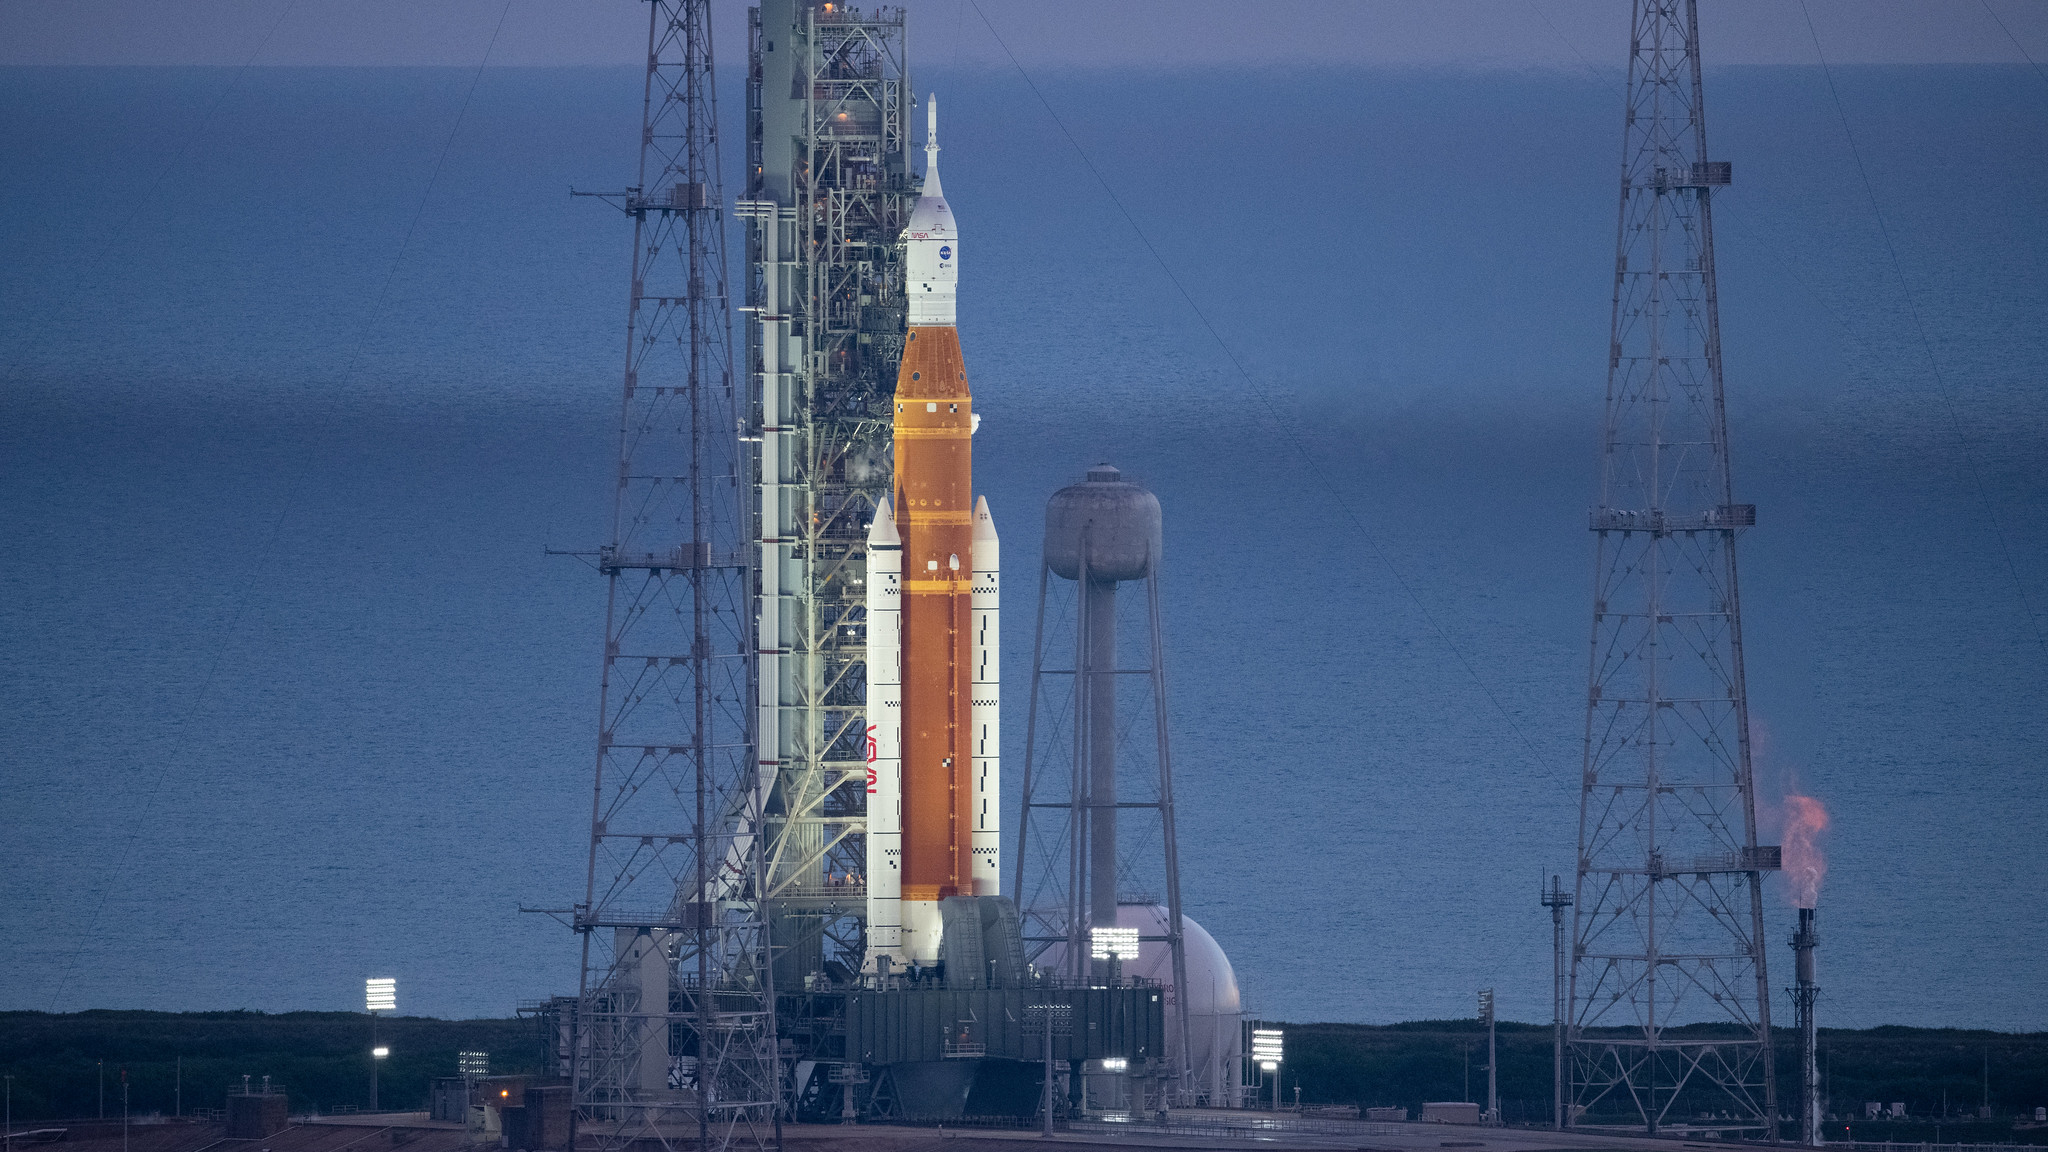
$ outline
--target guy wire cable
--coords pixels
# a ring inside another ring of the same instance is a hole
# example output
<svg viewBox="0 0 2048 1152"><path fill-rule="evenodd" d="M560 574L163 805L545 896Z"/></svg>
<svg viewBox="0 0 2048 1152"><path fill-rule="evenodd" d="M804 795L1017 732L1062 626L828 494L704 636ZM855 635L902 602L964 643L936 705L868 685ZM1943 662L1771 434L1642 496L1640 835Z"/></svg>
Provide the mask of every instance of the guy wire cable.
<svg viewBox="0 0 2048 1152"><path fill-rule="evenodd" d="M1449 636L1408 581L1392 562L1375 537L1327 476L1321 464L1282 418L1272 397L1253 378L1194 299L1042 93L1037 84L995 28L977 0L967 0L1050 117L1166 277L1236 371L1263 404L1274 428L1297 454L1413 604L1428 625L1529 752L1535 766L1542 768L1545 758L1497 696Z"/></svg>
<svg viewBox="0 0 2048 1152"><path fill-rule="evenodd" d="M1909 282L1904 276L1891 233L1867 173L1837 89L1832 71L1821 45L1806 0L1798 0L1845 137L1915 329L1962 456L1984 508L2014 584L2023 614L2044 653L2048 653L2048 639L2033 608L2006 534L1959 417L1953 395L1933 349Z"/></svg>
<svg viewBox="0 0 2048 1152"><path fill-rule="evenodd" d="M445 161L469 109L482 74L495 47L514 0L507 0L472 77L457 115L441 149L406 234L394 258L375 303L363 321L338 385L345 387L352 378L360 353L374 324L444 166ZM189 706L193 712L206 700L231 640L236 636L253 594L254 580L277 550L275 545L293 509L295 492L289 490L258 551L256 568L243 582L243 591L226 626L217 633L218 644ZM59 1002L103 912L108 897L111 878L124 872L139 832L132 828L112 866L101 875L96 901L50 998L51 1010L61 1010ZM182 745L175 743L162 759L147 792L142 810L150 811L173 763L181 758Z"/></svg>
<svg viewBox="0 0 2048 1152"><path fill-rule="evenodd" d="M2009 40L2033 69L2044 81L2048 83L2048 71L2044 71L2042 65L2035 60L2022 43L2012 32L2003 20L1991 7L1988 0L1979 0L1980 4Z"/></svg>

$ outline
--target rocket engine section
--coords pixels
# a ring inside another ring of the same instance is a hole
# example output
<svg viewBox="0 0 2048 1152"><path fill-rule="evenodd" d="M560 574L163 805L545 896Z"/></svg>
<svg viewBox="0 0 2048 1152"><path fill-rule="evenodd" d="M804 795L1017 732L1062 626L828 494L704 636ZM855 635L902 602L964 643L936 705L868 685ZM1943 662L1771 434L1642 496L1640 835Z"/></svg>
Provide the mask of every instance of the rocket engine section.
<svg viewBox="0 0 2048 1152"><path fill-rule="evenodd" d="M933 966L941 960L942 899L999 894L999 543L986 502L973 497L971 438L978 424L956 329L958 236L938 177L935 98L928 103L927 175L905 232L909 326L893 404L895 471L893 507L879 508L870 534L868 692L870 733L869 834L869 972L889 962Z"/></svg>

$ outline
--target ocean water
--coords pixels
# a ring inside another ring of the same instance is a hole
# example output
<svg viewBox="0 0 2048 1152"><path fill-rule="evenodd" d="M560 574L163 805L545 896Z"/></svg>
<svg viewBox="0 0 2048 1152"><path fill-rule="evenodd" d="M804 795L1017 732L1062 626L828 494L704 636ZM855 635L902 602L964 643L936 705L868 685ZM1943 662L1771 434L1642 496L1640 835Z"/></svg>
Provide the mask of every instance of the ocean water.
<svg viewBox="0 0 2048 1152"><path fill-rule="evenodd" d="M576 984L573 934L518 905L563 906L580 896L602 604L601 580L546 548L595 545L604 524L629 234L617 214L566 192L631 182L639 81L623 69L487 70L452 138L471 75L436 69L0 70L0 543L0 1008L352 1008L365 975L397 975L405 1012L488 1016ZM1547 1017L1549 924L1536 889L1573 858L1591 568L1588 533L1607 330L1620 98L1611 75L1486 72L1053 73L1038 78L1054 108L1211 323L1212 337L1029 90L1011 75L925 70L946 103L946 185L975 251L963 288L963 337L983 412L978 477L1006 534L1009 754L1017 763L1040 508L1050 492L1106 458L1158 491L1167 514L1166 615L1186 903L1234 960L1249 1004L1270 1018L1367 1021L1467 1015L1489 985L1509 1018ZM1716 208L1738 497L1761 507L1742 549L1750 682L1766 804L1796 785L1832 810L1822 908L1827 1021L2048 1029L2048 325L2048 85L2029 69L1929 67L1838 71L1854 152L1817 70L1727 69L1709 75L1710 141L1737 177ZM1772 882L1773 963L1790 916Z"/></svg>

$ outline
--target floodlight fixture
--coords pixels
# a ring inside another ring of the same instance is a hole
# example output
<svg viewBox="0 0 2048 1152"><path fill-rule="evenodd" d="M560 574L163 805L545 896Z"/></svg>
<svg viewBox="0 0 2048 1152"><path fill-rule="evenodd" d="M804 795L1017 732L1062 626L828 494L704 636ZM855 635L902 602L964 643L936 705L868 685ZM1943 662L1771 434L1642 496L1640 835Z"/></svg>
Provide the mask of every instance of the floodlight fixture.
<svg viewBox="0 0 2048 1152"><path fill-rule="evenodd" d="M379 1059L383 1059L388 1057L390 1049L384 1046L374 1047L372 1053L374 1058Z"/></svg>
<svg viewBox="0 0 2048 1152"><path fill-rule="evenodd" d="M366 1012L396 1011L396 978L368 978L366 982Z"/></svg>
<svg viewBox="0 0 2048 1152"><path fill-rule="evenodd" d="M1094 927L1091 933L1091 958L1095 960L1134 960L1138 958L1139 947L1139 930L1135 928L1105 927Z"/></svg>
<svg viewBox="0 0 2048 1152"><path fill-rule="evenodd" d="M457 1064L459 1074L466 1077L479 1077L488 1075L488 1052L464 1051L458 1053Z"/></svg>
<svg viewBox="0 0 2048 1152"><path fill-rule="evenodd" d="M1284 1059L1284 1031L1277 1029L1253 1029L1253 1056L1263 1070L1274 1071Z"/></svg>
<svg viewBox="0 0 2048 1152"><path fill-rule="evenodd" d="M1103 1059L1103 1067L1106 1072L1119 1073L1126 1071L1128 1067L1128 1059L1121 1057L1111 1057Z"/></svg>

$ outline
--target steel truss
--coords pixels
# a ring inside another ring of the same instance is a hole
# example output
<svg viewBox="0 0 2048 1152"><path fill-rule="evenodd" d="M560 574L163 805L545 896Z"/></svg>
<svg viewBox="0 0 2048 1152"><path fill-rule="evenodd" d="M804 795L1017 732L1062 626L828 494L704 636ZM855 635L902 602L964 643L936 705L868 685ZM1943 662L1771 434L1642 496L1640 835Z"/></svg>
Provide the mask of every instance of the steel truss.
<svg viewBox="0 0 2048 1152"><path fill-rule="evenodd" d="M771 776L766 849L778 963L789 990L835 964L857 970L864 950L867 727L865 708L865 536L874 508L892 489L890 404L906 327L899 238L918 189L909 167L909 94L904 15L900 9L861 10L800 0L768 0L751 11L748 198L738 208L748 222L748 355L756 494L752 527L760 579L756 592L760 626L758 720L762 772Z"/></svg>
<svg viewBox="0 0 2048 1152"><path fill-rule="evenodd" d="M1734 504L1729 469L1712 237L1711 190L1729 183L1730 165L1707 160L1695 0L1636 0L1628 87L1600 505L1591 514L1597 557L1566 1040L1570 1063L1570 1124L1625 1123L1655 1132L1684 1126L1774 1135L1775 1112L1761 892L1762 874L1777 867L1777 849L1757 845L1737 584L1736 537L1754 522L1754 506Z"/></svg>
<svg viewBox="0 0 2048 1152"><path fill-rule="evenodd" d="M1114 584L1092 581L1084 561L1073 586L1071 616L1058 612L1049 632L1045 613L1057 578L1049 565L1041 565L1019 826L1014 854L1012 887L1023 919L1025 956L1051 977L1081 988L1104 981L1101 963L1090 958L1099 905L1090 895L1105 884L1115 903L1155 903L1157 895L1130 893L1134 882L1163 881L1166 933L1137 939L1168 945L1172 981L1166 1013L1176 1063L1163 1071L1177 1104L1189 1107L1225 1094L1223 1070L1192 1067L1188 1019L1186 962L1173 795L1158 574L1156 568L1139 579L1144 591L1144 661L1129 665L1117 655ZM1101 714L1091 703L1100 691L1147 705L1127 714L1151 720L1152 795L1099 795L1091 776L1099 760L1130 784L1144 778L1135 720L1117 724L1115 705ZM1110 853L1099 851L1094 832L1100 814L1115 824L1106 843L1114 851L1113 877L1099 874ZM1070 640L1071 650L1048 657L1047 638ZM1062 617L1071 623L1072 637L1060 637ZM1157 872L1144 857L1159 852Z"/></svg>
<svg viewBox="0 0 2048 1152"><path fill-rule="evenodd" d="M638 185L606 199L631 217L634 229L619 454L611 540L596 557L609 588L586 897L573 913L583 944L583 973L565 1060L572 1075L578 1148L760 1147L779 1143L777 1044L761 885L763 783L751 749L751 566L739 473L742 462L732 372L709 0L651 0Z"/></svg>

